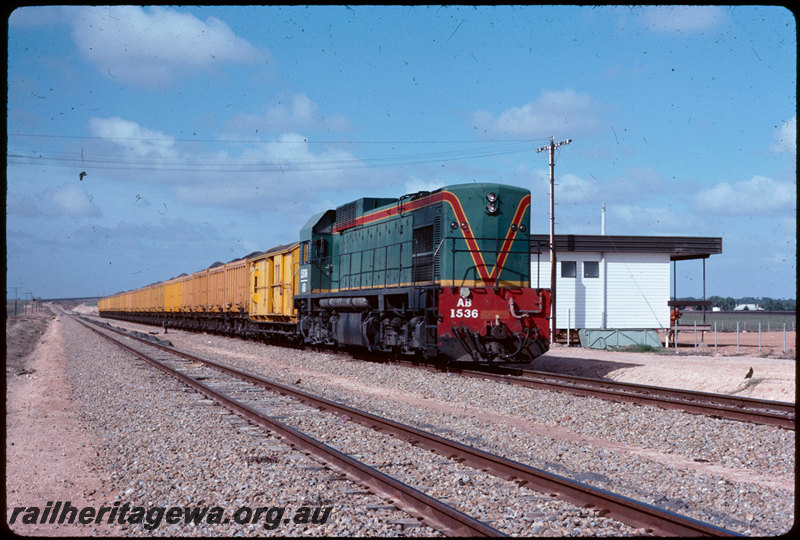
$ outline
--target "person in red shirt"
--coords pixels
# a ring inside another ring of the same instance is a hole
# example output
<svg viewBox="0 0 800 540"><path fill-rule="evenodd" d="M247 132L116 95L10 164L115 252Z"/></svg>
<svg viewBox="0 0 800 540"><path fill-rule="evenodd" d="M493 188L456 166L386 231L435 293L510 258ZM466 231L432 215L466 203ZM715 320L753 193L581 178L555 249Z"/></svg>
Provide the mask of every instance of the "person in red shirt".
<svg viewBox="0 0 800 540"><path fill-rule="evenodd" d="M670 326L668 332L668 341L667 346L669 346L669 342L670 338L676 339L676 331L675 326L679 321L681 317L681 312L677 306L671 310L670 315Z"/></svg>

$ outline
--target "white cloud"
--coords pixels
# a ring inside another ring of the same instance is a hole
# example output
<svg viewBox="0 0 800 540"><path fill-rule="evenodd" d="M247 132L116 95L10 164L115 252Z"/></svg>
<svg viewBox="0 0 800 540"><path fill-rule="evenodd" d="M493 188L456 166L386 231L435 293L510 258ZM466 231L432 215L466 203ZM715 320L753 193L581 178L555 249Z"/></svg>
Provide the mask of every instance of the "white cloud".
<svg viewBox="0 0 800 540"><path fill-rule="evenodd" d="M161 132L147 129L134 122L115 117L113 118L91 118L89 124L90 130L94 136L105 138L123 148L137 158L146 157L161 159L173 159L179 156L175 146L174 138Z"/></svg>
<svg viewBox="0 0 800 540"><path fill-rule="evenodd" d="M241 114L235 117L228 123L231 130L248 132L271 133L301 130L316 130L339 131L349 129L349 124L345 118L340 115L325 116L320 113L317 104L305 94L292 95L289 100L282 100L271 105L265 114Z"/></svg>
<svg viewBox="0 0 800 540"><path fill-rule="evenodd" d="M212 153L201 150L199 155L191 154L191 145L182 145L172 136L121 118L93 118L90 122L91 133L118 147L121 151L102 147L86 151L87 162L98 160L98 169L104 169L106 162L117 180L137 183L144 181L168 185L180 202L197 203L207 206L234 208L250 211L262 210L278 190L282 193L282 201L312 201L329 194L352 188L372 174L365 163L349 152L336 147L326 148L309 144L305 135L293 132L265 141L234 142Z"/></svg>
<svg viewBox="0 0 800 540"><path fill-rule="evenodd" d="M67 185L60 188L44 192L40 198L40 208L43 214L50 216L91 217L100 217L102 212L92 203L89 195L86 190L78 186L71 185Z"/></svg>
<svg viewBox="0 0 800 540"><path fill-rule="evenodd" d="M8 191L6 208L7 216L12 214L27 217L36 217L40 215L39 209L35 201L38 198L32 194L21 194Z"/></svg>
<svg viewBox="0 0 800 540"><path fill-rule="evenodd" d="M175 193L181 200L215 206L235 207L252 211L262 211L266 206L275 211L288 211L293 204L306 203L310 204L332 194L338 194L368 180L368 176L372 175L361 161L348 152L336 150L313 151L303 135L295 133L282 134L277 140L251 144L240 156L220 158L213 168L227 171L222 175L215 173L203 173L193 174L190 181L176 186ZM280 193L280 198L276 200L275 193Z"/></svg>
<svg viewBox="0 0 800 540"><path fill-rule="evenodd" d="M255 163L255 166L281 172L298 171L313 171L324 176L324 173L337 174L343 170L363 167L361 161L354 157L351 153L339 150L328 150L315 154L311 149L306 137L297 133L284 133L276 140L257 144L241 155L246 163Z"/></svg>
<svg viewBox="0 0 800 540"><path fill-rule="evenodd" d="M437 178L427 179L416 177L407 180L404 184L404 191L402 194L398 193L397 197L407 193L415 193L421 191L427 191L431 192L439 189L448 184L446 182Z"/></svg>
<svg viewBox="0 0 800 540"><path fill-rule="evenodd" d="M564 134L571 136L595 131L600 125L600 119L597 108L589 95L579 93L572 89L567 89L562 91L543 91L541 97L534 101L519 107L512 107L496 117L488 111L480 110L474 113L472 120L475 129L482 135L495 136L507 136L540 137Z"/></svg>
<svg viewBox="0 0 800 540"><path fill-rule="evenodd" d="M608 234L623 234L646 235L650 234L667 235L676 235L685 234L692 229L692 218L688 218L685 214L677 213L668 208L649 208L639 205L617 204L606 204L607 216L606 222Z"/></svg>
<svg viewBox="0 0 800 540"><path fill-rule="evenodd" d="M751 180L738 182L734 184L721 182L712 188L698 193L694 198L695 206L701 211L705 211L717 214L742 214L746 215L765 214L796 209L796 186L789 183L775 181L769 178L761 176L754 176Z"/></svg>
<svg viewBox="0 0 800 540"><path fill-rule="evenodd" d="M555 201L562 204L589 202L597 200L602 192L601 187L598 182L585 179L570 173L558 176L555 182Z"/></svg>
<svg viewBox="0 0 800 540"><path fill-rule="evenodd" d="M796 116L784 123L773 132L777 143L771 146L771 150L775 153L780 153L787 152L796 153Z"/></svg>
<svg viewBox="0 0 800 540"><path fill-rule="evenodd" d="M643 17L645 25L654 31L662 33L698 33L715 28L727 19L727 15L722 8L715 6L657 6L646 8Z"/></svg>
<svg viewBox="0 0 800 540"><path fill-rule="evenodd" d="M245 40L239 37L221 20L211 17L202 21L191 15L160 7L145 8L134 6L79 7L71 21L73 38L79 50L99 71L112 77L143 86L155 86L168 85L179 75L189 70L201 69L216 63L251 62L264 57L266 53L260 52Z"/></svg>

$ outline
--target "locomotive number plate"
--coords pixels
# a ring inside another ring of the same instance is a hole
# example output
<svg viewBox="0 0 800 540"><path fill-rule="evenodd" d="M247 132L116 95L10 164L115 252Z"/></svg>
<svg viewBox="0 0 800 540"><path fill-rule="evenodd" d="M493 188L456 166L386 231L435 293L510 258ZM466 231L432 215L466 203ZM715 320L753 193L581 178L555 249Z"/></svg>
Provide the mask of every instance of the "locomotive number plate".
<svg viewBox="0 0 800 540"><path fill-rule="evenodd" d="M472 308L472 300L468 298L459 298L457 305L457 307L450 309L450 318L470 318L475 319L480 316L479 310L476 308Z"/></svg>

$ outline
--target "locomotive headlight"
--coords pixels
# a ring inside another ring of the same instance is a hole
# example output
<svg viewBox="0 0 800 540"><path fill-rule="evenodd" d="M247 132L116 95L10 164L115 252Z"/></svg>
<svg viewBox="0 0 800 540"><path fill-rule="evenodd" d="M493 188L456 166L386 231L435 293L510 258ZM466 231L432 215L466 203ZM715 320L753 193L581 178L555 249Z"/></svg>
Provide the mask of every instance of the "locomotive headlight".
<svg viewBox="0 0 800 540"><path fill-rule="evenodd" d="M496 214L499 208L498 197L496 193L492 192L488 192L485 197L487 202L485 209L488 214Z"/></svg>

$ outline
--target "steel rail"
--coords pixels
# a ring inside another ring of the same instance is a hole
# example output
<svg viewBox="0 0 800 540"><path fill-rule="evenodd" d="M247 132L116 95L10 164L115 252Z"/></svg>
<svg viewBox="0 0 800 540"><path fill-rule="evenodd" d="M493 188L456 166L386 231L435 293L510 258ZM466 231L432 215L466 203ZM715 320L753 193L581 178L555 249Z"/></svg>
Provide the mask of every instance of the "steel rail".
<svg viewBox="0 0 800 540"><path fill-rule="evenodd" d="M388 499L399 501L399 506L410 513L419 516L431 526L451 536L488 537L506 536L501 532L363 463L293 428L275 420L253 408L234 399L217 392L210 387L125 344L106 334L79 321L88 328L118 346L175 378L206 396L263 428L278 434L289 442L371 488ZM154 345L171 353L176 352L166 347L143 340L134 336L127 336L150 345ZM189 355L178 354L185 358ZM193 359L206 362L200 358Z"/></svg>
<svg viewBox="0 0 800 540"><path fill-rule="evenodd" d="M731 396L695 391L612 381L538 371L522 370L523 376L507 375L481 371L459 370L460 374L485 378L527 387L545 389L555 389L581 395L654 406L727 419L774 426L792 430L796 429L795 407L793 403Z"/></svg>
<svg viewBox="0 0 800 540"><path fill-rule="evenodd" d="M687 400L717 402L740 408L768 409L794 417L796 409L795 403L788 402L722 394L675 388L661 387L650 385L584 377L573 375L565 375L557 374L556 376L568 381L579 383L587 382L604 384L611 388L618 387L628 390L643 392L660 392L666 395L680 397ZM522 369L523 374L546 377L551 377L555 375L549 372Z"/></svg>
<svg viewBox="0 0 800 540"><path fill-rule="evenodd" d="M741 397L687 390L629 383L502 366L488 366L484 369L476 369L472 367L440 366L401 360L396 360L392 363L435 371L441 371L531 388L566 392L578 395L678 410L694 414L779 427L796 431L795 403Z"/></svg>
<svg viewBox="0 0 800 540"><path fill-rule="evenodd" d="M668 536L741 536L735 532L685 516L678 514L551 473L417 429L413 427L341 404L300 390L205 359L133 336L128 336L150 345L194 361L199 361L224 372L283 395L288 395L317 408L347 415L351 420L403 439L420 447L434 451L450 459L455 459L476 469L483 470L502 478L514 481L535 491L556 494L562 499L578 506L599 508L600 513L637 528L642 528L657 535Z"/></svg>

